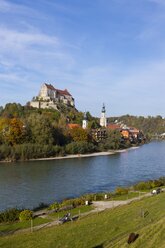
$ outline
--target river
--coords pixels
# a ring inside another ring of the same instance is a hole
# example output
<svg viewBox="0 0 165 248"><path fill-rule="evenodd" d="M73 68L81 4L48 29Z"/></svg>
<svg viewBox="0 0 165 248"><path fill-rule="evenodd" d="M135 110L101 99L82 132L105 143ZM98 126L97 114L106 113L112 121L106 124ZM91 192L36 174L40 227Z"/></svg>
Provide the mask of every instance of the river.
<svg viewBox="0 0 165 248"><path fill-rule="evenodd" d="M30 208L36 207L42 202L49 203L71 197L76 197L86 193L95 192L112 191L118 186L129 186L139 181L157 178L161 176L165 176L165 142L156 142L156 141L142 146L137 149L132 149L118 154L103 156L91 157L55 160L8 163L0 163L0 210L2 210L14 207L23 208L23 207Z"/></svg>

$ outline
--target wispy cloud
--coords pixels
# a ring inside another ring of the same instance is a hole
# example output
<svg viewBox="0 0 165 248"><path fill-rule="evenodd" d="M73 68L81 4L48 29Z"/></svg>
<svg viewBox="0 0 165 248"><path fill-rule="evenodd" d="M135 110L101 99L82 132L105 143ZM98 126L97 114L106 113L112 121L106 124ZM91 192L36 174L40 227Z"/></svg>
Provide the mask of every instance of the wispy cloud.
<svg viewBox="0 0 165 248"><path fill-rule="evenodd" d="M0 12L3 13L20 14L25 16L29 16L32 15L36 17L40 16L39 15L38 11L34 10L34 9L29 7L22 4L17 4L10 1L5 0L1 0L0 3Z"/></svg>
<svg viewBox="0 0 165 248"><path fill-rule="evenodd" d="M152 2L157 4L160 5L165 5L165 1L163 0L147 0L148 2Z"/></svg>
<svg viewBox="0 0 165 248"><path fill-rule="evenodd" d="M0 38L1 42L0 51L2 63L3 65L3 58L10 66L13 62L13 66L18 65L29 68L33 69L37 69L37 64L41 70L42 65L45 65L45 62L49 64L54 61L54 65L60 64L62 60L65 64L65 61L72 63L73 59L68 55L63 46L63 42L59 40L56 36L47 35L43 33L36 29L33 31L20 31L7 28L3 26L0 26ZM53 67L53 63L51 66ZM48 70L47 66L46 67Z"/></svg>
<svg viewBox="0 0 165 248"><path fill-rule="evenodd" d="M40 45L40 46L43 45L45 46L50 45L56 45L58 44L58 40L56 37L52 36L53 37L44 34L36 30L29 32L28 31L24 32L19 31L11 29L9 29L3 26L0 26L0 32L1 46L2 44L3 48L8 47L8 49L16 47L15 48L15 49L20 48L25 48L29 46Z"/></svg>

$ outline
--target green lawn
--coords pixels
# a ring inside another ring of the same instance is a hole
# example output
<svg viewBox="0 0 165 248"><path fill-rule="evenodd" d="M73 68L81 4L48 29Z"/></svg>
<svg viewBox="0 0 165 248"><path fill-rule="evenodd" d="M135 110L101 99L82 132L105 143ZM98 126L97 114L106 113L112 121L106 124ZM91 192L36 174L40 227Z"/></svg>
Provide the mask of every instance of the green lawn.
<svg viewBox="0 0 165 248"><path fill-rule="evenodd" d="M0 238L0 248L34 248L63 248L68 247L79 248L83 247L85 248L99 246L111 248L112 247L130 247L126 242L130 232L134 232L139 233L139 237L131 247L138 247L150 248L165 247L165 226L164 222L165 218L165 193L161 193L161 194L143 199L139 201L133 202L130 204L96 214L89 215L77 221L66 223L62 225L40 230L33 233L19 234ZM150 213L144 218L141 212L146 212L147 211Z"/></svg>
<svg viewBox="0 0 165 248"><path fill-rule="evenodd" d="M11 223L0 224L0 233L2 232L3 234L14 231L22 229L29 228L31 227L31 221L27 221L21 222L17 221L19 222ZM33 219L33 226L35 226L49 222L50 222L50 219L48 219L38 218L40 217Z"/></svg>
<svg viewBox="0 0 165 248"><path fill-rule="evenodd" d="M135 197L138 197L139 195L141 195L139 196L144 195L144 193L140 193L140 194L137 192L129 192L128 194L120 195L115 195L108 200L124 200L131 199Z"/></svg>

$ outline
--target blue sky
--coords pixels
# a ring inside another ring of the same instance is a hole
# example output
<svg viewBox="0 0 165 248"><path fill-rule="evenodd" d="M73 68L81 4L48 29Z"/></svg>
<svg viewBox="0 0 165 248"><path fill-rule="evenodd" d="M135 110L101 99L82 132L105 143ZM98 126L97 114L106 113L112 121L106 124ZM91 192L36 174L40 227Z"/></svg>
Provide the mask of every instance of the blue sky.
<svg viewBox="0 0 165 248"><path fill-rule="evenodd" d="M160 115L165 116L165 27L165 0L159 0L40 0L0 0L0 98L0 105L4 105L9 102L18 102L24 104L38 94L41 85L45 82L53 84L56 88L63 89L67 88L75 98L76 106L79 111L90 111L92 115L99 117L103 102L105 103L107 116L118 116L126 114L152 116Z"/></svg>

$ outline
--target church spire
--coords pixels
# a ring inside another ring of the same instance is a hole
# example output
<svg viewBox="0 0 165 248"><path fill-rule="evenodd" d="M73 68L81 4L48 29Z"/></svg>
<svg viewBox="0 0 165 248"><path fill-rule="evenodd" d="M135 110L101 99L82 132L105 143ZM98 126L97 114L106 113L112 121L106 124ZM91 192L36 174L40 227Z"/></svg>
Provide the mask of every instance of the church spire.
<svg viewBox="0 0 165 248"><path fill-rule="evenodd" d="M104 102L103 104L103 107L102 108L100 122L100 126L105 127L107 126L107 121L105 113L106 113L105 106Z"/></svg>
<svg viewBox="0 0 165 248"><path fill-rule="evenodd" d="M105 104L103 102L102 113L105 113L106 112L105 108Z"/></svg>

